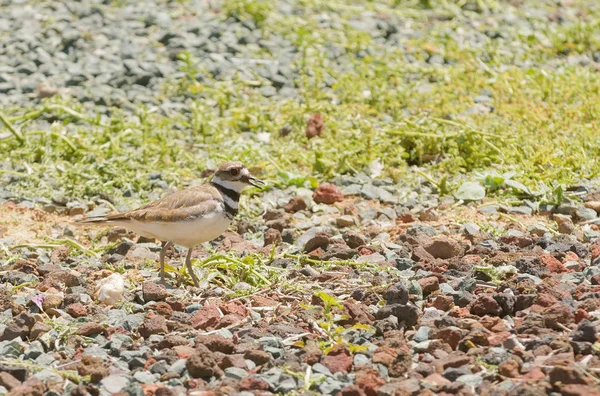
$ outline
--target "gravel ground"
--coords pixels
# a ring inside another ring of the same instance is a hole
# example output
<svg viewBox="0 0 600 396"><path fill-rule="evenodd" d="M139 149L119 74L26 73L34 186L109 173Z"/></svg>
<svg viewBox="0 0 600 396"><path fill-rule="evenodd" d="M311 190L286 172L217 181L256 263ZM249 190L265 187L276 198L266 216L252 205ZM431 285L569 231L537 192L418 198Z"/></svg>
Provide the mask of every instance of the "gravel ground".
<svg viewBox="0 0 600 396"><path fill-rule="evenodd" d="M234 231L197 251L195 265L204 282L200 289L179 286L188 280L180 271L184 251L170 250L168 287L158 284L156 261L160 245L151 241L131 242L132 236L117 230L110 233L76 229L62 216L6 203L1 212L6 229L0 243L11 251L3 267L0 330L0 390L20 394L213 394L262 394L281 393L364 395L455 394L597 394L600 365L598 326L600 315L600 250L596 229L576 215L587 207L598 208L599 191L586 193L586 204L564 204L547 213L505 214L508 209L489 204L456 207L452 198L439 199L425 185L398 204L342 193L348 186L323 185L315 191L304 189L272 190L247 204L266 208L264 215L253 220L240 219ZM113 306L101 284L116 277L124 283L124 294L117 296ZM41 243L36 234L77 241L89 249L70 243Z"/></svg>
<svg viewBox="0 0 600 396"><path fill-rule="evenodd" d="M567 189L571 197L558 205L521 200L512 205L477 199L469 203L439 193L428 181L411 188L359 172L352 176L339 176L315 189L290 187L244 197L244 211L228 234L196 250L194 266L203 284L195 290L182 268L184 252L176 247L168 250L168 285L158 284L157 259L160 245L117 229L109 231L75 227L70 220L91 212L98 214L112 210L106 200L86 201L82 197L27 200L10 194L0 196L0 395L185 395L318 394L351 396L422 395L600 395L600 219L600 192L587 183ZM199 60L193 79L263 79L269 82L252 87L268 98L299 98L297 63L303 59L295 41L271 32L265 37L258 10L252 20L206 1L162 2L18 2L0 0L0 106L31 106L59 92L102 113L114 105L128 113L144 103L168 114L171 109L185 110L191 95L168 96L168 85L190 78L185 56ZM519 49L520 37L506 26L531 36L545 23L574 20L574 9L535 8L535 2L524 2L521 14L491 13L486 31L466 22L459 41L477 47L488 36L514 44L511 62L520 67L595 63L594 56L575 55L558 59L535 60ZM380 44L396 46L425 33L408 25L401 16L371 12L351 21L353 29L370 34ZM436 53L416 54L407 48L406 63L444 66L454 61ZM351 67L333 42L323 57L340 68ZM276 3L281 15L296 15L296 2L281 1ZM491 110L484 91L471 112L486 114ZM151 183L161 194L169 185L154 174ZM318 22L325 26L340 23L333 13ZM465 2L475 12L483 2ZM325 75L324 90L334 85ZM466 188L457 197L477 193Z"/></svg>

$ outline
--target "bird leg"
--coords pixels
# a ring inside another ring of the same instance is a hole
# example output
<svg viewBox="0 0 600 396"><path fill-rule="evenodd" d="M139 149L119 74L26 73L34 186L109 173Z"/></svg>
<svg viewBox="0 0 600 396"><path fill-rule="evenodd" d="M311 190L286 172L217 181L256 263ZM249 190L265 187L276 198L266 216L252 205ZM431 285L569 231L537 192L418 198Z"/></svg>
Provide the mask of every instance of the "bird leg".
<svg viewBox="0 0 600 396"><path fill-rule="evenodd" d="M188 272L192 279L195 286L195 287L199 287L199 284L191 265L191 256L193 248L189 248L185 263Z"/></svg>
<svg viewBox="0 0 600 396"><path fill-rule="evenodd" d="M162 243L162 247L160 253L160 273L161 283L165 284L165 265L164 263L166 251L171 245L172 243L169 241L165 241L163 242Z"/></svg>

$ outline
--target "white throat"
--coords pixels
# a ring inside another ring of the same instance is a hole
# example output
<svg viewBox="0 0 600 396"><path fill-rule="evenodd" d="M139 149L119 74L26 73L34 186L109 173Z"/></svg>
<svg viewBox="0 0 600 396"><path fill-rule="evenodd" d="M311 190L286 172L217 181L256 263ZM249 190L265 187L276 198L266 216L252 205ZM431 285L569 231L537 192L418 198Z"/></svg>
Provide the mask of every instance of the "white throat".
<svg viewBox="0 0 600 396"><path fill-rule="evenodd" d="M240 181L232 181L222 180L219 176L215 176L212 181L212 183L217 184L229 190L232 190L239 194L243 191L243 189L247 187L247 184Z"/></svg>

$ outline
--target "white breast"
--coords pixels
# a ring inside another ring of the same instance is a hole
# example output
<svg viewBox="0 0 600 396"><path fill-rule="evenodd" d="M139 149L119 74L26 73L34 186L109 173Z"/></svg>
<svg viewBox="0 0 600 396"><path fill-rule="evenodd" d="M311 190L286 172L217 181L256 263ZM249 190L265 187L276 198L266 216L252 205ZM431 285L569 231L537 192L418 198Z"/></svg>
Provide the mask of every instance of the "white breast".
<svg viewBox="0 0 600 396"><path fill-rule="evenodd" d="M225 232L231 224L231 219L226 216L224 210L220 210L212 213L210 215L191 220L171 223L167 222L158 222L148 223L132 220L118 224L138 234L146 237L153 238L163 241L170 241L176 244L186 247L191 248L199 244L213 240Z"/></svg>

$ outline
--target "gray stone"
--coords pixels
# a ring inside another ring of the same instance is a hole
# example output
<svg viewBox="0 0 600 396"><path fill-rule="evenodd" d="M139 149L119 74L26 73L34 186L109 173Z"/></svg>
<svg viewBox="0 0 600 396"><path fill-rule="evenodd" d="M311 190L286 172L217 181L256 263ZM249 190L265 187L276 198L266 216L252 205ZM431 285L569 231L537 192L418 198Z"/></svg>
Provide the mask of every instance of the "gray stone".
<svg viewBox="0 0 600 396"><path fill-rule="evenodd" d="M413 337L413 341L414 341L418 343L428 340L431 333L431 328L427 326L421 326L417 331Z"/></svg>
<svg viewBox="0 0 600 396"><path fill-rule="evenodd" d="M327 377L323 382L318 385L319 392L324 395L335 395L342 390L345 386L345 384L331 377Z"/></svg>
<svg viewBox="0 0 600 396"><path fill-rule="evenodd" d="M245 370L241 368L235 367L229 367L224 370L225 376L230 378L237 379L241 379L247 376L248 376L248 372Z"/></svg>
<svg viewBox="0 0 600 396"><path fill-rule="evenodd" d="M100 381L100 385L111 394L118 393L129 383L130 379L128 376L121 374L113 374L104 378Z"/></svg>
<svg viewBox="0 0 600 396"><path fill-rule="evenodd" d="M181 375L185 371L186 367L187 360L185 359L180 359L176 361L168 368L167 372L168 371L177 373Z"/></svg>
<svg viewBox="0 0 600 396"><path fill-rule="evenodd" d="M473 374L466 374L468 375L463 375L457 378L456 377L456 382L459 382L464 384L467 386L474 388L478 386L483 382L483 378L481 376Z"/></svg>
<svg viewBox="0 0 600 396"><path fill-rule="evenodd" d="M153 374L147 371L139 371L134 374L133 378L137 381L144 384L150 384L155 383L158 379L159 375Z"/></svg>

